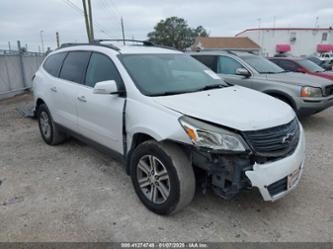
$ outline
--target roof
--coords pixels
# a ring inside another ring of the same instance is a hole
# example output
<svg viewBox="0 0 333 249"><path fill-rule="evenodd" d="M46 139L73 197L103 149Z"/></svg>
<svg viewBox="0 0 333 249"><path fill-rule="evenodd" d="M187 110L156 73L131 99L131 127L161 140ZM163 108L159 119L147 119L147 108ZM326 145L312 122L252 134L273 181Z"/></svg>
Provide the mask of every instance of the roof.
<svg viewBox="0 0 333 249"><path fill-rule="evenodd" d="M269 28L255 28L245 29L245 30L240 32L235 35L236 37L246 32L251 31L260 31L264 30L275 31L296 30L314 31L333 31L332 27L326 28L293 28L287 27L289 28L271 28L267 27Z"/></svg>
<svg viewBox="0 0 333 249"><path fill-rule="evenodd" d="M198 48L205 49L254 49L259 50L260 46L249 38L247 37L197 37L193 45L192 46L192 50L194 50Z"/></svg>

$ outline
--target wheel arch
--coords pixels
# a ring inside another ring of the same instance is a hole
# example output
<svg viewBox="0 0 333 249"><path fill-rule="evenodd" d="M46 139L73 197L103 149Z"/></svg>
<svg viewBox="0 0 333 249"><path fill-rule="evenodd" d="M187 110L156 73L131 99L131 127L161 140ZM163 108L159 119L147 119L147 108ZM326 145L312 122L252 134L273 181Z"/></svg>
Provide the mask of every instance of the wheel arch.
<svg viewBox="0 0 333 249"><path fill-rule="evenodd" d="M295 110L297 109L296 103L295 102L291 96L284 92L276 90L268 90L263 92L271 96L279 99L287 103Z"/></svg>
<svg viewBox="0 0 333 249"><path fill-rule="evenodd" d="M148 140L153 140L158 141L158 138L154 137L150 135L145 132L139 132L141 131L134 133L129 144L129 149L126 155L126 172L129 176L130 174L130 158L132 153L137 146L144 142Z"/></svg>

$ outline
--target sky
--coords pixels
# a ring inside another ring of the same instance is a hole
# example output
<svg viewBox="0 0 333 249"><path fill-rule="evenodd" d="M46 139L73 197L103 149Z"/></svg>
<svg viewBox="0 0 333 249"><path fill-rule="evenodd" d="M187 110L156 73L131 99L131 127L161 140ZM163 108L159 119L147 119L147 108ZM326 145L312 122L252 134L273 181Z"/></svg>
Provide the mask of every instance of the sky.
<svg viewBox="0 0 333 249"><path fill-rule="evenodd" d="M188 22L189 26L194 27L201 25L208 30L210 36L233 36L237 33L248 28L267 27L312 27L318 26L326 28L333 25L333 0L232 0L118 0L92 0L95 38L121 38L120 16L122 16L124 20L126 38L145 39L148 32L152 31L156 23L163 19L172 16L182 17ZM56 47L56 38L55 34L58 30L60 37L60 42L86 42L87 38L83 16L81 11L82 7L82 0L0 0L0 49L8 49L8 42L10 41L12 49L16 48L17 40L20 40L23 46L27 45L29 50L34 51L41 49L41 34L44 41L44 48L51 47L52 49Z"/></svg>

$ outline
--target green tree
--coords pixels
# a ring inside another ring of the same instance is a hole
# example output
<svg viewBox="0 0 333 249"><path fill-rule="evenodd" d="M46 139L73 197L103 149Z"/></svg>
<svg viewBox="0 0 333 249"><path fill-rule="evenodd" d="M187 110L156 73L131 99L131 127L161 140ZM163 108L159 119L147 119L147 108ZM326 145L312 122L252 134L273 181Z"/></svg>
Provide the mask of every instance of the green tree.
<svg viewBox="0 0 333 249"><path fill-rule="evenodd" d="M193 44L196 37L200 36L204 37L208 37L208 33L204 27L200 26L193 28L189 27L187 23L183 18L174 17L170 17L160 21L160 22L155 25L154 30L147 35L150 41L159 45L170 46L178 49L183 50L188 47L189 47Z"/></svg>

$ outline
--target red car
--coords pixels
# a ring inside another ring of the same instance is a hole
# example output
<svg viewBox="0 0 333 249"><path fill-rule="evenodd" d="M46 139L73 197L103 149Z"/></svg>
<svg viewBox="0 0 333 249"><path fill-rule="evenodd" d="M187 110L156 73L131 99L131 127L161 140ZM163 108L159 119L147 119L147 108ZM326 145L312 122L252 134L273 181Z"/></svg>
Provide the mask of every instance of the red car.
<svg viewBox="0 0 333 249"><path fill-rule="evenodd" d="M298 72L305 73L321 77L328 79L333 80L333 72L331 71L327 71L318 65L311 61L305 58L289 57L273 57L268 59L270 60L282 68L287 71Z"/></svg>

